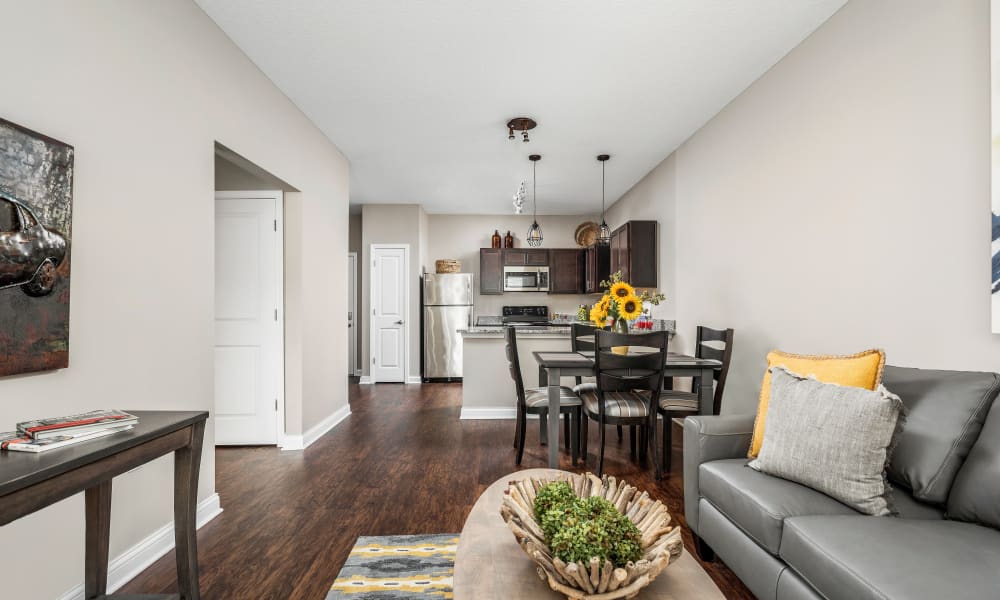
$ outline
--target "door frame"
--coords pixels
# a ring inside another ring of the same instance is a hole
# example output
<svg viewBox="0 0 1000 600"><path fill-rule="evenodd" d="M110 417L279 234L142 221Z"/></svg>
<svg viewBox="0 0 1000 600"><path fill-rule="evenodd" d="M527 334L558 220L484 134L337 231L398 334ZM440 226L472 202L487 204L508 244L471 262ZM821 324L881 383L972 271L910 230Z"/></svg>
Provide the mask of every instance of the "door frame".
<svg viewBox="0 0 1000 600"><path fill-rule="evenodd" d="M358 282L358 252L348 252L348 280L354 284L350 286L355 292L349 300L349 309L353 316L353 325L349 336L350 346L348 354L350 359L349 366L349 376L356 376L360 374L360 369L358 369L358 352L357 348L358 336L357 330L359 319L357 302Z"/></svg>
<svg viewBox="0 0 1000 600"><path fill-rule="evenodd" d="M251 190L249 191L215 191L215 199L273 199L275 203L275 216L274 220L276 264L276 283L278 292L275 303L277 325L272 342L278 345L277 364L272 367L277 370L276 379L278 385L275 391L277 403L276 420L276 444L280 449L294 443L286 439L285 418L285 387L286 383L285 346L284 276L283 195L283 190ZM213 251L216 245L213 238Z"/></svg>
<svg viewBox="0 0 1000 600"><path fill-rule="evenodd" d="M409 280L410 270L410 245L405 243L374 243L369 246L371 259L370 274L368 279L369 309L373 312L367 316L369 320L369 379L372 384L378 383L374 376L374 371L371 367L374 361L375 341L375 329L371 324L371 318L374 314L374 307L372 303L375 278L375 250L383 249L402 248L404 253L404 264L403 269L405 276L403 295L404 309L404 350L403 384L407 383L409 377L410 357L410 284Z"/></svg>

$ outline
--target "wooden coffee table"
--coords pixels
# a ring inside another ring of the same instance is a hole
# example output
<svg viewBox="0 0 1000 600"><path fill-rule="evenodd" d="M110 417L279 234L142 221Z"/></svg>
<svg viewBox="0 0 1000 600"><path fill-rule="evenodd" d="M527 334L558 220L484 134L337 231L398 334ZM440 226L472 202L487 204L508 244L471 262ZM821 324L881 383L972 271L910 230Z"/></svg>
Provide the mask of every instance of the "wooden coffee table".
<svg viewBox="0 0 1000 600"><path fill-rule="evenodd" d="M478 499L464 525L457 550L454 573L454 600L505 600L515 598L519 600L554 600L566 597L553 591L537 575L535 565L521 549L499 514L503 493L510 481L528 477L553 478L561 471L547 469L530 469L509 474L493 483ZM724 596L696 560L685 551L676 561L671 563L651 584L639 593L637 600L678 600L687 599L710 600L724 600Z"/></svg>

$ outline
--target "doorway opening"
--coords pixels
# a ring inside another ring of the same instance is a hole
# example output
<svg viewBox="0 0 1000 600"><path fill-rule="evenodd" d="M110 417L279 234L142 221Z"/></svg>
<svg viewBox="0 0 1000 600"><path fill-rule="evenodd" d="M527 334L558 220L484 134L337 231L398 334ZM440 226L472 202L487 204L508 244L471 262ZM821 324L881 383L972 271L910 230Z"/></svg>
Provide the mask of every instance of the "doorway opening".
<svg viewBox="0 0 1000 600"><path fill-rule="evenodd" d="M215 383L214 416L216 445L282 445L285 440L284 233L284 192L297 190L231 150L217 143L215 153L215 254L214 373Z"/></svg>

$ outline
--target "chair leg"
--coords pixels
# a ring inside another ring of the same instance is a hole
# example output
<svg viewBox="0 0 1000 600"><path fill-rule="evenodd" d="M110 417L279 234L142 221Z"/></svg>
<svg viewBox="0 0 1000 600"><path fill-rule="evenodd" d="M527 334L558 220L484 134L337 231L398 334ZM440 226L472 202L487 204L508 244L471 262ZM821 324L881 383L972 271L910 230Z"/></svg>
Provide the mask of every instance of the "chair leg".
<svg viewBox="0 0 1000 600"><path fill-rule="evenodd" d="M629 427L630 458L635 461L637 456L636 451L636 427L633 425Z"/></svg>
<svg viewBox="0 0 1000 600"><path fill-rule="evenodd" d="M526 430L526 414L520 410L518 412L518 421L517 430L519 433L517 442L516 461L516 465L520 466L522 461L525 444Z"/></svg>
<svg viewBox="0 0 1000 600"><path fill-rule="evenodd" d="M671 473L672 450L672 423L669 413L662 413L662 471L667 474Z"/></svg>
<svg viewBox="0 0 1000 600"><path fill-rule="evenodd" d="M572 463L575 467L578 463L579 449L579 436L581 409L578 407L570 413L567 413L567 417L571 420L571 434L570 434L572 454Z"/></svg>
<svg viewBox="0 0 1000 600"><path fill-rule="evenodd" d="M540 433L540 444L545 447L548 443L548 430L547 426L548 414L546 413L542 413L539 415Z"/></svg>
<svg viewBox="0 0 1000 600"><path fill-rule="evenodd" d="M513 442L513 447L516 448L518 447L519 439L522 434L520 428L522 411L520 406L517 407L515 426L515 434Z"/></svg>
<svg viewBox="0 0 1000 600"><path fill-rule="evenodd" d="M564 413L564 438L565 440L564 445L566 450L569 451L571 448L571 442L570 438L571 430L571 413Z"/></svg>
<svg viewBox="0 0 1000 600"><path fill-rule="evenodd" d="M652 416L652 423L644 428L647 430L648 444L643 453L645 455L649 455L654 465L655 478L658 482L662 478L661 465L656 455L657 451L656 419L655 411Z"/></svg>
<svg viewBox="0 0 1000 600"><path fill-rule="evenodd" d="M601 477L603 472L603 464L605 449L606 427L602 421L600 424L600 445L598 465L597 471L596 473L598 477Z"/></svg>
<svg viewBox="0 0 1000 600"><path fill-rule="evenodd" d="M580 440L580 452L583 465L586 465L588 457L588 447L589 425L590 417L581 409Z"/></svg>
<svg viewBox="0 0 1000 600"><path fill-rule="evenodd" d="M621 442L623 438L623 429L621 425L619 425L615 428L617 428L617 438L619 442Z"/></svg>

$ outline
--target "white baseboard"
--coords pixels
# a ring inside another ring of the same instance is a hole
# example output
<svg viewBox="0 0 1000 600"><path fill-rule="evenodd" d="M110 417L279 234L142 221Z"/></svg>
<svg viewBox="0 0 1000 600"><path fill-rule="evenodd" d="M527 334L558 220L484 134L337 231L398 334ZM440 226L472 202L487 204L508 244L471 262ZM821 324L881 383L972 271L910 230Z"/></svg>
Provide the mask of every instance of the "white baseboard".
<svg viewBox="0 0 1000 600"><path fill-rule="evenodd" d="M128 582L164 555L174 548L174 530L173 521L160 528L135 545L109 561L107 587L108 593L112 593ZM199 528L220 514L222 510L218 494L213 494L197 504L196 526ZM82 583L60 596L58 600L84 600L84 586Z"/></svg>
<svg viewBox="0 0 1000 600"><path fill-rule="evenodd" d="M303 438L303 448L308 447L318 439L328 432L345 419L351 414L349 405L345 405L336 411L319 423L304 433Z"/></svg>
<svg viewBox="0 0 1000 600"><path fill-rule="evenodd" d="M372 381L370 376L366 375L361 375L360 377L359 384L362 385L368 385L372 384Z"/></svg>
<svg viewBox="0 0 1000 600"><path fill-rule="evenodd" d="M405 383L408 384L422 384L422 377L420 376L408 376L406 379Z"/></svg>
<svg viewBox="0 0 1000 600"><path fill-rule="evenodd" d="M300 434L293 435L291 434L284 434L278 445L281 451L295 451L304 449L304 436Z"/></svg>
<svg viewBox="0 0 1000 600"><path fill-rule="evenodd" d="M460 415L460 420L482 420L505 419L516 419L516 407L498 407L466 408L462 407Z"/></svg>
<svg viewBox="0 0 1000 600"><path fill-rule="evenodd" d="M290 451L303 450L313 443L349 416L351 412L348 404L330 415L301 435L285 435L280 445L281 451Z"/></svg>

